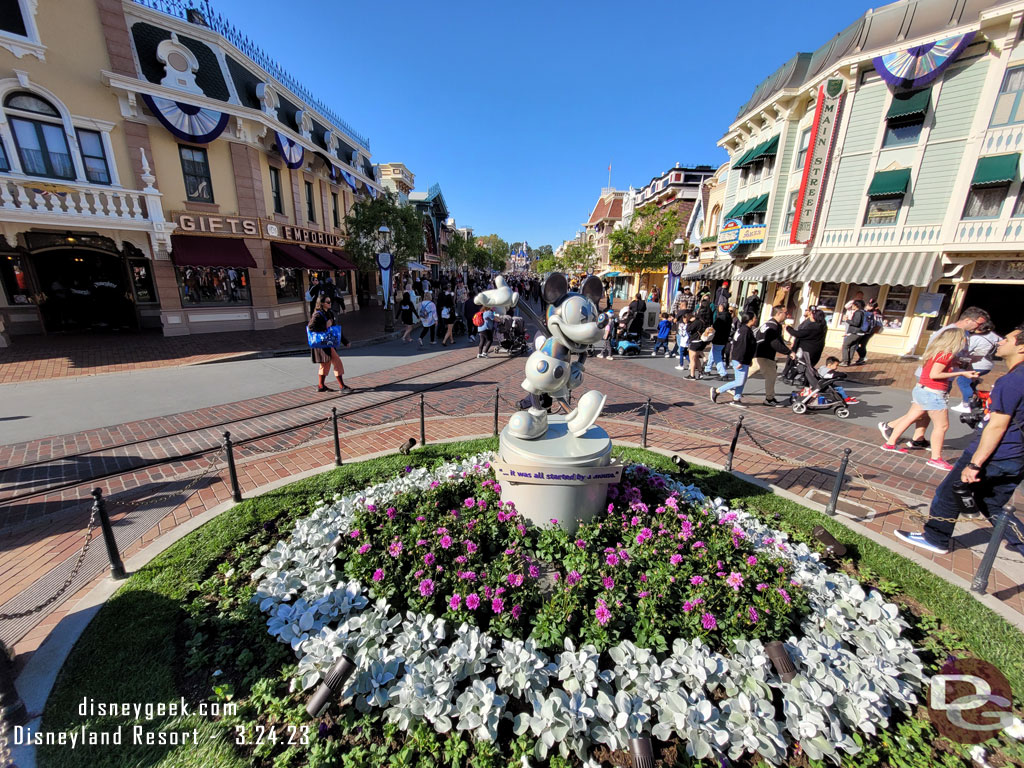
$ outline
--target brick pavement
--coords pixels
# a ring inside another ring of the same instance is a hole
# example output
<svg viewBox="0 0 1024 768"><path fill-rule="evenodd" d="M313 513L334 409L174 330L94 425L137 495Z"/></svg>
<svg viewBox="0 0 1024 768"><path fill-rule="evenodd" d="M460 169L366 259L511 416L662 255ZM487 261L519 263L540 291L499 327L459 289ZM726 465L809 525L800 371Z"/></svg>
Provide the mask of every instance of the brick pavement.
<svg viewBox="0 0 1024 768"><path fill-rule="evenodd" d="M0 384L32 381L53 378L123 372L141 369L196 364L305 346L304 322L275 329L227 332L171 337L163 337L158 330L123 334L90 334L31 336L15 336L10 347L0 351ZM344 313L341 318L346 337L353 341L362 341L382 336L384 324L383 309L375 307Z"/></svg>
<svg viewBox="0 0 1024 768"><path fill-rule="evenodd" d="M898 491L920 506L941 476L916 457L880 453L875 434L832 419L820 425L839 425L845 432L840 435L777 411L750 409L744 421L765 447L788 460L776 461L755 448L744 435L734 465L737 470L800 495L831 487L835 462L844 445L853 448L853 464L869 483L849 481L843 495L876 511L864 524L888 538L896 528L918 529L921 523L903 504L879 490ZM649 445L723 464L737 414L730 407L708 404L705 387L659 371L646 370L643 378L629 376L627 364L588 365L587 387L601 389L610 399L601 423L617 442L639 443L642 417L639 407L651 396L655 410L650 422ZM494 384L501 386L502 424L506 420L522 374L518 363L485 371L486 361L476 361L466 349L441 354L453 366L479 366L478 374L465 377L456 389L428 394L427 438L434 441L489 434L492 428ZM60 511L7 537L0 555L0 576L5 577L0 604L46 575L59 562L74 558L83 536L85 505L58 502ZM328 434L297 447L289 446L277 454L249 453L238 458L239 481L244 494L270 482L329 464L333 462L333 442ZM416 413L403 419L402 407L389 405L393 410L380 413L371 407L358 414L364 424L381 421L380 427L342 422L344 459L390 450L418 431ZM198 491L185 499L171 498L165 511L138 535L118 542L128 557L163 533L231 498L222 470L209 474ZM125 507L122 500L139 495L127 492L145 485L146 493L158 492L203 468L194 459L94 483L110 497L115 531L146 507ZM1009 574L1017 564L1013 556L1001 552L989 590L1014 611L1024 613L1024 588ZM15 645L21 664L76 601L69 599L39 621ZM923 555L946 570L969 581L980 558L970 549L960 548L950 555ZM987 526L965 521L957 530L961 537L987 539ZM81 487L76 498L82 499L89 488ZM807 466L793 466L789 461L805 462ZM131 424L120 427L131 435Z"/></svg>

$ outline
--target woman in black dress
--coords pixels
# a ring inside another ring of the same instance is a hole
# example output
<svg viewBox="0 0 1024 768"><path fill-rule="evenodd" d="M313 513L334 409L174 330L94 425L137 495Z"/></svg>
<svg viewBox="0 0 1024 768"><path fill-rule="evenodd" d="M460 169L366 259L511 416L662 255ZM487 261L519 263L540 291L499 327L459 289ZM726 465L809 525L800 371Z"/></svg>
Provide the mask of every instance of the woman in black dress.
<svg viewBox="0 0 1024 768"><path fill-rule="evenodd" d="M319 365L318 386L317 392L334 391L325 385L325 379L333 364L340 391L344 393L351 393L353 389L344 384L343 379L344 370L342 362L336 348L311 348L311 361ZM315 332L324 332L329 328L336 324L334 314L331 308L332 302L331 298L321 293L317 301L316 308L308 324L308 328ZM351 345L342 333L341 342L347 348Z"/></svg>
<svg viewBox="0 0 1024 768"><path fill-rule="evenodd" d="M442 337L442 346L446 346L449 344L454 344L453 334L454 330L454 299L452 294L446 292L442 294L440 301L440 310L438 331L438 335Z"/></svg>
<svg viewBox="0 0 1024 768"><path fill-rule="evenodd" d="M406 327L402 338L403 342L411 342L409 337L414 325L415 306L408 291L403 292L403 298L399 306L400 318L402 322Z"/></svg>

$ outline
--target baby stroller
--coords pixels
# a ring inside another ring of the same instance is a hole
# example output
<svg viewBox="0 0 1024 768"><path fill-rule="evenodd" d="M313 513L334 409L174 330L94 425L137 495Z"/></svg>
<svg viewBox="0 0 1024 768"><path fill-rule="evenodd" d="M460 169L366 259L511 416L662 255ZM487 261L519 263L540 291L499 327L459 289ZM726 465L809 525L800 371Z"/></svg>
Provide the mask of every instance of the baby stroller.
<svg viewBox="0 0 1024 768"><path fill-rule="evenodd" d="M510 357L525 353L528 348L528 339L524 330L524 318L505 315L499 318L497 325L501 338L499 344L500 348L506 350Z"/></svg>
<svg viewBox="0 0 1024 768"><path fill-rule="evenodd" d="M785 384L802 388L808 386L808 382L803 373L804 366L796 359L792 358L788 358L780 377ZM798 352L798 358L800 353Z"/></svg>
<svg viewBox="0 0 1024 768"><path fill-rule="evenodd" d="M814 369L806 352L798 351L797 364L800 368L800 374L807 380L807 385L800 390L792 392L790 396L791 407L795 414L803 414L809 411L833 410L835 416L843 420L850 416L850 410L843 398L835 389L836 385L846 375L840 374L833 378L827 379L820 378Z"/></svg>
<svg viewBox="0 0 1024 768"><path fill-rule="evenodd" d="M967 402L971 411L960 416L960 421L973 429L986 418L991 401L991 391L978 389L978 380L973 380L969 383L973 394Z"/></svg>
<svg viewBox="0 0 1024 768"><path fill-rule="evenodd" d="M456 316L453 321L453 337L460 337L466 334L466 320L461 316Z"/></svg>

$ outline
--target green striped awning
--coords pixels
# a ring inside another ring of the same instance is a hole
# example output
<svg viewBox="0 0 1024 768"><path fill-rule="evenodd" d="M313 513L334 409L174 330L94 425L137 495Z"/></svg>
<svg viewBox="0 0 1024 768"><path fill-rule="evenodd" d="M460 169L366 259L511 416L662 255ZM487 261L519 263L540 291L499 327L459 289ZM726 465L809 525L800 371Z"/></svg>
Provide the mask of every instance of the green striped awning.
<svg viewBox="0 0 1024 768"><path fill-rule="evenodd" d="M910 169L898 169L898 170L875 172L867 193L869 197L893 197L905 195L910 181Z"/></svg>
<svg viewBox="0 0 1024 768"><path fill-rule="evenodd" d="M776 155L780 136L776 135L760 145L755 149L755 153L751 159L751 161L757 160L763 157L774 156Z"/></svg>
<svg viewBox="0 0 1024 768"><path fill-rule="evenodd" d="M811 257L801 274L802 279L809 282L818 281L856 284L861 285L896 285L926 288L941 275L941 256L937 253L876 252L863 253L839 253L817 254Z"/></svg>
<svg viewBox="0 0 1024 768"><path fill-rule="evenodd" d="M769 259L764 262L753 266L741 272L733 279L739 281L766 282L785 282L793 280L800 276L808 258L806 254L799 253L777 256Z"/></svg>
<svg viewBox="0 0 1024 768"><path fill-rule="evenodd" d="M971 182L971 186L979 186L1002 185L1013 181L1017 176L1020 154L1016 153L983 157L979 158Z"/></svg>
<svg viewBox="0 0 1024 768"><path fill-rule="evenodd" d="M743 211L743 215L754 213L761 213L766 212L769 194L764 194L751 200L749 206Z"/></svg>
<svg viewBox="0 0 1024 768"><path fill-rule="evenodd" d="M894 94L892 103L886 115L886 120L908 120L919 117L924 117L930 104L931 87L920 90Z"/></svg>
<svg viewBox="0 0 1024 768"><path fill-rule="evenodd" d="M742 210L749 204L750 200L745 200L737 203L727 212L723 218L723 221L734 218L736 218L742 214Z"/></svg>
<svg viewBox="0 0 1024 768"><path fill-rule="evenodd" d="M749 161L751 157L757 148L755 147L743 153L733 166L732 165L733 169L739 169L745 166Z"/></svg>

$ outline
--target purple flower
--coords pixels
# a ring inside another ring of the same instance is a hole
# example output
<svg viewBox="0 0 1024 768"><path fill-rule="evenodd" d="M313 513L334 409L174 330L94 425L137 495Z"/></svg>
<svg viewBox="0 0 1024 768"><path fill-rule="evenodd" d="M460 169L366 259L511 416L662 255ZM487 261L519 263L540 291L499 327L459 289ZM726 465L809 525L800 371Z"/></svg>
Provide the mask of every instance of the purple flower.
<svg viewBox="0 0 1024 768"><path fill-rule="evenodd" d="M443 535L439 541L440 548L448 550L452 544L452 538L447 535Z"/></svg>
<svg viewBox="0 0 1024 768"><path fill-rule="evenodd" d="M737 572L731 572L726 579L726 584L734 589L734 591L739 591L740 587L742 587L744 582L743 576Z"/></svg>
<svg viewBox="0 0 1024 768"><path fill-rule="evenodd" d="M682 607L684 612L691 612L694 608L694 604L690 601L685 601Z"/></svg>
<svg viewBox="0 0 1024 768"><path fill-rule="evenodd" d="M476 552L479 546L474 542L469 540L464 541L468 555Z"/></svg>
<svg viewBox="0 0 1024 768"><path fill-rule="evenodd" d="M581 576L578 571L573 570L568 573L566 578L566 582L568 586L573 586L581 580Z"/></svg>
<svg viewBox="0 0 1024 768"><path fill-rule="evenodd" d="M613 578L609 577L604 577L602 580L604 587L609 590L613 589L615 585Z"/></svg>
<svg viewBox="0 0 1024 768"><path fill-rule="evenodd" d="M461 564L463 564L467 562L467 558L464 556L460 555L455 558L455 562Z"/></svg>
<svg viewBox="0 0 1024 768"><path fill-rule="evenodd" d="M493 613L497 614L501 614L504 609L504 604L503 600L499 597L494 597L491 602L491 606Z"/></svg>
<svg viewBox="0 0 1024 768"><path fill-rule="evenodd" d="M372 504L367 504L366 507L367 511L373 512L376 511L376 506Z"/></svg>
<svg viewBox="0 0 1024 768"><path fill-rule="evenodd" d="M650 594L649 591L645 590L638 593L638 597L640 598L644 598L648 596Z"/></svg>
<svg viewBox="0 0 1024 768"><path fill-rule="evenodd" d="M638 526L640 523L640 518L637 516L633 516L630 521L632 526Z"/></svg>
<svg viewBox="0 0 1024 768"><path fill-rule="evenodd" d="M428 541L424 539L419 539L415 544L419 547L424 547L428 545Z"/></svg>
<svg viewBox="0 0 1024 768"><path fill-rule="evenodd" d="M766 583L758 583L756 586L756 590L760 592L763 591L769 587Z"/></svg>
<svg viewBox="0 0 1024 768"><path fill-rule="evenodd" d="M480 599L477 593L470 593L466 598L466 607L471 610L475 610L480 605Z"/></svg>
<svg viewBox="0 0 1024 768"><path fill-rule="evenodd" d="M694 549L702 548L706 546L704 542L702 541L696 541L692 546L693 550Z"/></svg>
<svg viewBox="0 0 1024 768"><path fill-rule="evenodd" d="M418 569L414 574L414 578L419 578L423 575L424 571L423 569Z"/></svg>
<svg viewBox="0 0 1024 768"><path fill-rule="evenodd" d="M597 607L595 611L595 617L601 626L605 626L611 618L611 613L604 601L599 599Z"/></svg>
<svg viewBox="0 0 1024 768"><path fill-rule="evenodd" d="M524 580L523 574L518 573L510 573L507 577L507 581L511 587L516 587L521 586Z"/></svg>
<svg viewBox="0 0 1024 768"><path fill-rule="evenodd" d="M426 518L424 516L420 515L415 518L417 522L421 522L425 521Z"/></svg>
<svg viewBox="0 0 1024 768"><path fill-rule="evenodd" d="M423 559L425 566L429 566L434 565L436 558L433 552L429 552L424 555Z"/></svg>
<svg viewBox="0 0 1024 768"><path fill-rule="evenodd" d="M360 532L359 529L353 529L349 534L350 538L356 539L360 536Z"/></svg>
<svg viewBox="0 0 1024 768"><path fill-rule="evenodd" d="M407 465L404 470L406 473L410 473L412 471L412 467Z"/></svg>
<svg viewBox="0 0 1024 768"><path fill-rule="evenodd" d="M384 577L384 571L381 569L376 569L372 576L373 581L381 581Z"/></svg>
<svg viewBox="0 0 1024 768"><path fill-rule="evenodd" d="M787 591L783 588L778 588L777 591L782 597L785 603L788 604L792 601Z"/></svg>
<svg viewBox="0 0 1024 768"><path fill-rule="evenodd" d="M448 602L448 606L450 610L458 610L461 605L462 599L459 593L454 593L450 598Z"/></svg>
<svg viewBox="0 0 1024 768"><path fill-rule="evenodd" d="M401 541L393 541L389 546L389 553L391 557L396 558L400 555L403 550L403 545Z"/></svg>
<svg viewBox="0 0 1024 768"><path fill-rule="evenodd" d="M360 546L357 551L360 554L364 554L371 549L371 544L367 543Z"/></svg>
<svg viewBox="0 0 1024 768"><path fill-rule="evenodd" d="M484 593L485 597L489 599L492 597L493 591L491 587L486 585L484 587Z"/></svg>
<svg viewBox="0 0 1024 768"><path fill-rule="evenodd" d="M606 558L606 564L613 567L619 564L619 559L617 555L613 554L609 554Z"/></svg>
<svg viewBox="0 0 1024 768"><path fill-rule="evenodd" d="M698 575L694 575L696 576L691 577L690 581L691 585L698 586L704 583L704 578Z"/></svg>
<svg viewBox="0 0 1024 768"><path fill-rule="evenodd" d="M748 557L746 561L748 565L752 566L756 565L758 559L754 556L752 555Z"/></svg>
<svg viewBox="0 0 1024 768"><path fill-rule="evenodd" d="M536 579L540 578L540 570L538 566L532 563L528 568L528 573L531 578Z"/></svg>
<svg viewBox="0 0 1024 768"><path fill-rule="evenodd" d="M645 583L648 581L648 577L646 573L641 573L639 577L640 581Z"/></svg>
<svg viewBox="0 0 1024 768"><path fill-rule="evenodd" d="M427 597L433 594L434 590L434 582L428 578L423 580L419 583L418 588L421 596Z"/></svg>
<svg viewBox="0 0 1024 768"><path fill-rule="evenodd" d="M558 522L557 518L551 518L549 522L553 525L556 525L557 527Z"/></svg>
<svg viewBox="0 0 1024 768"><path fill-rule="evenodd" d="M520 616L521 612L521 605L516 604L512 608L511 613L514 620L518 620Z"/></svg>
<svg viewBox="0 0 1024 768"><path fill-rule="evenodd" d="M748 609L748 614L750 619L753 623L757 623L759 619L759 615L755 607L751 606Z"/></svg>
<svg viewBox="0 0 1024 768"><path fill-rule="evenodd" d="M474 507L476 502L473 497L469 497L464 500L464 507L469 508Z"/></svg>
<svg viewBox="0 0 1024 768"><path fill-rule="evenodd" d="M713 630L717 628L717 621L715 617L712 613L704 613L701 620L703 628L707 630Z"/></svg>
<svg viewBox="0 0 1024 768"><path fill-rule="evenodd" d="M577 539L574 544L578 547L576 548L582 549L586 548L587 544L587 542L581 539Z"/></svg>

